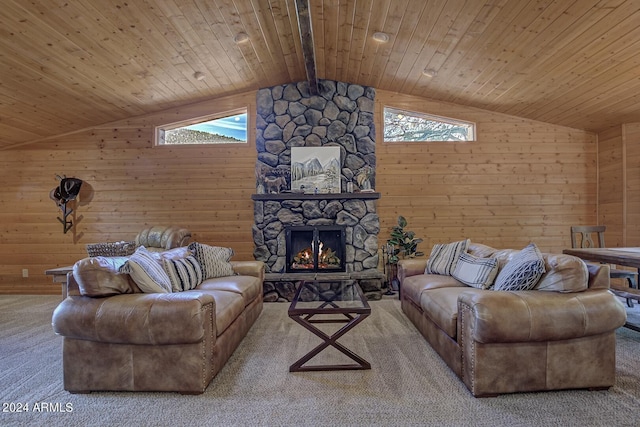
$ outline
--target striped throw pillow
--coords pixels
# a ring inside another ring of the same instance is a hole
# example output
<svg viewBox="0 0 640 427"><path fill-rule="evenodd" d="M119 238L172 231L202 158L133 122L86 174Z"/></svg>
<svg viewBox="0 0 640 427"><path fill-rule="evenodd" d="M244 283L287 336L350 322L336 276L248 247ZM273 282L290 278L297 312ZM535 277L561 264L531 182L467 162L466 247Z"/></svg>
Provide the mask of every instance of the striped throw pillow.
<svg viewBox="0 0 640 427"><path fill-rule="evenodd" d="M127 262L120 268L120 272L129 274L141 291L147 293L168 293L172 292L172 286L169 278L159 262L143 247L139 247L129 258Z"/></svg>
<svg viewBox="0 0 640 427"><path fill-rule="evenodd" d="M169 259L163 258L162 263L165 271L169 277L172 287L173 292L180 292L196 288L203 280L202 270L200 265L194 256L190 256L180 259Z"/></svg>
<svg viewBox="0 0 640 427"><path fill-rule="evenodd" d="M466 252L470 243L470 239L460 241L446 244L436 244L433 248L426 266L425 273L428 274L435 274L451 276L456 266L456 264L461 254Z"/></svg>
<svg viewBox="0 0 640 427"><path fill-rule="evenodd" d="M230 276L234 275L234 272L231 263L229 262L234 252L231 248L212 246L196 242L192 242L188 247L193 253L202 268L203 275L203 279Z"/></svg>
<svg viewBox="0 0 640 427"><path fill-rule="evenodd" d="M472 287L482 289L487 289L492 286L498 272L499 267L497 258L479 258L467 253L462 253L459 258L453 271L452 276L461 282Z"/></svg>

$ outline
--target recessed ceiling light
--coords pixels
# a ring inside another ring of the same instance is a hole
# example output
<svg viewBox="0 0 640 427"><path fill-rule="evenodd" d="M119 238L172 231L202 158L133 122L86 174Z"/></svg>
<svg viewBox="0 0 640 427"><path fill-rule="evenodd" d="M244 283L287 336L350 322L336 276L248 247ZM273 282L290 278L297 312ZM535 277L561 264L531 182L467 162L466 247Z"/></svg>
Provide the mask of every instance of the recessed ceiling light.
<svg viewBox="0 0 640 427"><path fill-rule="evenodd" d="M437 72L435 69L431 68L425 68L423 71L423 75L430 78L437 76Z"/></svg>
<svg viewBox="0 0 640 427"><path fill-rule="evenodd" d="M196 80L200 81L205 79L205 74L203 72L197 71L193 74L193 76Z"/></svg>
<svg viewBox="0 0 640 427"><path fill-rule="evenodd" d="M244 32L240 32L234 36L234 42L238 44L246 42L249 40L249 36L245 33Z"/></svg>
<svg viewBox="0 0 640 427"><path fill-rule="evenodd" d="M375 32L372 36L373 40L380 43L385 43L389 41L390 39L389 35L383 32Z"/></svg>

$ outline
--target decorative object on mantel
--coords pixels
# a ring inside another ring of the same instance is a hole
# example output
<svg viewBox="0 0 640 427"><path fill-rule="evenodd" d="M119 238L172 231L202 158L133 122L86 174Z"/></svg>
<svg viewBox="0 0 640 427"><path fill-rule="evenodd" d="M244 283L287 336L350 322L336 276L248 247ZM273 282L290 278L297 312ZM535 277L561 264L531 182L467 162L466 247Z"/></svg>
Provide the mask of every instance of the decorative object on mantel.
<svg viewBox="0 0 640 427"><path fill-rule="evenodd" d="M397 264L400 259L414 258L418 256L422 256L425 254L417 250L418 245L424 239L415 237L415 232L404 230L407 225L407 221L404 217L400 215L396 224L392 229L387 244L384 249L386 256L385 268L387 269L387 273L388 285L394 290L398 290L399 285L399 281L397 277Z"/></svg>
<svg viewBox="0 0 640 427"><path fill-rule="evenodd" d="M55 175L60 182L59 186L50 190L50 197L62 211L62 218L58 217L56 218L63 224L63 233L66 234L73 226L73 222L68 218L73 212L73 208L68 207L68 203L76 199L80 191L83 181L77 178L68 178L64 176Z"/></svg>
<svg viewBox="0 0 640 427"><path fill-rule="evenodd" d="M372 167L367 165L360 169L356 175L356 180L362 192L369 192L373 191L373 183L371 182L374 176L374 172Z"/></svg>
<svg viewBox="0 0 640 427"><path fill-rule="evenodd" d="M258 162L256 165L255 176L256 174L256 188L258 194L276 194L287 191L287 185L290 174L289 168L283 167L270 167Z"/></svg>

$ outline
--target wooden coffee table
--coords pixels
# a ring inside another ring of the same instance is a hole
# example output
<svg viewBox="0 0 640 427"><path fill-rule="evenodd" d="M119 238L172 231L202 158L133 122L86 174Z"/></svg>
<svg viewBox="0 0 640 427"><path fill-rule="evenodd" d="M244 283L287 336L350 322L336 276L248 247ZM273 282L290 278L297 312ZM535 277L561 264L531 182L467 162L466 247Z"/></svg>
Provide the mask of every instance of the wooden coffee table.
<svg viewBox="0 0 640 427"><path fill-rule="evenodd" d="M288 316L324 341L290 366L289 372L371 369L370 363L336 341L371 314L371 309L356 280L310 280L302 282L296 291L288 311ZM355 364L304 365L330 345L356 362ZM330 336L314 325L324 323L346 323Z"/></svg>

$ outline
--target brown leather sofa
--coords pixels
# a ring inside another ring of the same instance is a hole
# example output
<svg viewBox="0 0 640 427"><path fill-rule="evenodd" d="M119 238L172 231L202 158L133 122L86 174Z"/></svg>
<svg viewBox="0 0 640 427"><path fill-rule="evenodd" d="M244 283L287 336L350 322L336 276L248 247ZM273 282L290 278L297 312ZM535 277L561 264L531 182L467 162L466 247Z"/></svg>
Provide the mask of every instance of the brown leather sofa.
<svg viewBox="0 0 640 427"><path fill-rule="evenodd" d="M68 277L68 296L54 311L52 322L54 331L63 337L63 355L64 389L74 393L105 390L116 391L172 391L188 394L201 394L213 378L222 368L260 314L263 306L262 287L264 276L264 263L255 261L231 262L235 275L206 279L193 290L170 293L140 293L128 274L119 273L120 266L126 261L125 257L97 257L80 260Z"/></svg>
<svg viewBox="0 0 640 427"><path fill-rule="evenodd" d="M615 380L615 330L626 322L626 313L623 305L609 290L609 266L587 266L580 259L566 255L543 254L546 271L534 290L522 291L498 291L468 287L450 276L425 274L426 259L400 260L398 273L401 284L401 306L403 311L451 369L464 383L474 396L492 396L504 393L566 389L604 389L613 385ZM478 257L497 257L500 265L504 265L517 250L497 250L484 245L472 243L467 252Z"/></svg>

